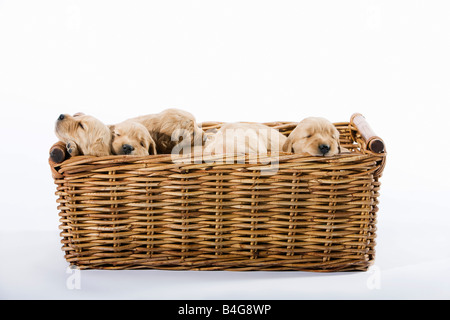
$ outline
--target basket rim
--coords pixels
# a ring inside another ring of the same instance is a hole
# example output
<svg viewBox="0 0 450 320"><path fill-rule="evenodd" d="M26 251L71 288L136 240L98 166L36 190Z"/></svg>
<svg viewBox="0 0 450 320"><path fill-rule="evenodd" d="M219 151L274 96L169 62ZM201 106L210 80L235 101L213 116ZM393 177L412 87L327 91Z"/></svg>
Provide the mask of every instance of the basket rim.
<svg viewBox="0 0 450 320"><path fill-rule="evenodd" d="M333 163L342 162L346 162L350 160L361 160L372 158L380 165L376 172L376 176L381 176L385 166L387 153L383 144L383 152L373 152L370 148L370 143L375 140L384 143L382 139L375 135L368 137L361 134L359 123L355 124L354 119L358 119L363 126L369 127L363 116L359 112L352 115L350 122L333 122L335 126L347 128L351 137L360 150L345 152L337 155L320 157L307 154L296 154L284 152L268 153L267 155L235 154L205 155L196 153L185 155L162 154L142 156L128 155L88 156L83 155L74 157L66 156L62 162L55 162L49 156L49 162L52 172L54 178L63 178L64 168L80 165L102 165L138 163L155 163L168 165L173 168L177 166L182 167L201 165L210 165L212 160L224 160L220 165L232 166L237 162L242 165L239 161L243 162L247 165L256 165L249 162L256 159L268 161L272 161L276 157L278 163L291 161L296 163L305 162L318 162L316 163L329 162ZM261 123L279 130L293 128L300 122L284 121L260 122L247 122L242 123ZM227 122L213 121L205 121L199 124L203 126L220 128L220 126ZM58 142L52 145L52 149L57 145L62 143ZM238 160L227 163L231 160ZM190 163L185 163L188 159Z"/></svg>

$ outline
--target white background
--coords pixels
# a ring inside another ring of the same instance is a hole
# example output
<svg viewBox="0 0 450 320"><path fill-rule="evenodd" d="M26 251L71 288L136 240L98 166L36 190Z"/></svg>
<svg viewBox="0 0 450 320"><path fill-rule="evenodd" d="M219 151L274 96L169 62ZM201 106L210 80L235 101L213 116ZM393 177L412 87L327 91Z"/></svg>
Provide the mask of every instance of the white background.
<svg viewBox="0 0 450 320"><path fill-rule="evenodd" d="M98 1L57 0L53 1L0 1L0 160L0 298L47 299L329 299L450 299L450 194L448 125L450 113L450 5L448 1L366 1L266 1L262 0ZM81 271L81 289L70 290L66 285L70 275L60 249L55 189L47 162L49 148L56 140L52 129L59 114L83 111L111 124L138 115L157 112L170 106L192 111L199 121L299 121L307 115L327 116L331 121L348 121L353 112L361 112L388 147L388 161L382 180L375 268L365 273L316 274L299 272L253 272Z"/></svg>

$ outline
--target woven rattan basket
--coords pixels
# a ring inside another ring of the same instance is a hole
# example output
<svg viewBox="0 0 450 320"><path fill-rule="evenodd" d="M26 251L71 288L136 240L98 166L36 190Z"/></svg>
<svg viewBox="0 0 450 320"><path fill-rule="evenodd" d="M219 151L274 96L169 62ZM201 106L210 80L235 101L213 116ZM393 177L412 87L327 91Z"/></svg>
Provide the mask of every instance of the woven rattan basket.
<svg viewBox="0 0 450 320"><path fill-rule="evenodd" d="M257 160L248 155L210 159L163 155L145 156L69 157L60 142L50 149L50 165L55 183L63 248L66 261L82 269L161 269L184 270L295 270L320 272L366 270L374 261L379 181L385 164L386 154L383 141L373 133L362 115L354 114L349 122L335 124L341 134L341 145L352 152L332 157L316 157L294 154L269 155ZM267 124L288 135L298 123L291 122L276 122ZM221 123L203 123L203 129L219 128Z"/></svg>

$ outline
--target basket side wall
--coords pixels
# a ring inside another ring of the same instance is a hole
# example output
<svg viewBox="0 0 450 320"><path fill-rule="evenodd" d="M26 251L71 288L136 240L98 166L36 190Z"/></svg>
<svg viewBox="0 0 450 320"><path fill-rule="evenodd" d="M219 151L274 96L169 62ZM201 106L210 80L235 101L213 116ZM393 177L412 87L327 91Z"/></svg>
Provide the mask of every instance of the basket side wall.
<svg viewBox="0 0 450 320"><path fill-rule="evenodd" d="M294 161L299 159L281 161L276 174L262 175L258 165L192 165L187 169L163 166L149 167L145 164L114 165L96 170L80 171L72 175L67 174L58 183L63 249L69 262L82 268L100 268L121 269L144 268L212 270L291 270L322 271L365 270L374 258L378 183L373 174L377 163L370 157L350 157L335 161Z"/></svg>

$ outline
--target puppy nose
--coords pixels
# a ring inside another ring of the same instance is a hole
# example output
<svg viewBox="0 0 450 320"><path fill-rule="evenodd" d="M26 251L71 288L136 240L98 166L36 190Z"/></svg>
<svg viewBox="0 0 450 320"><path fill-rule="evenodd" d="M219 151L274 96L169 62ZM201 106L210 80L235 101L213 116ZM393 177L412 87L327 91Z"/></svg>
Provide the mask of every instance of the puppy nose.
<svg viewBox="0 0 450 320"><path fill-rule="evenodd" d="M323 144L319 146L319 148L320 152L324 155L329 152L330 148L328 145Z"/></svg>
<svg viewBox="0 0 450 320"><path fill-rule="evenodd" d="M131 154L131 153L134 149L134 147L128 144L124 144L122 147L122 149L125 155L126 154Z"/></svg>
<svg viewBox="0 0 450 320"><path fill-rule="evenodd" d="M59 121L64 120L65 117L64 114L60 114L60 117L59 115L58 120L61 120Z"/></svg>

